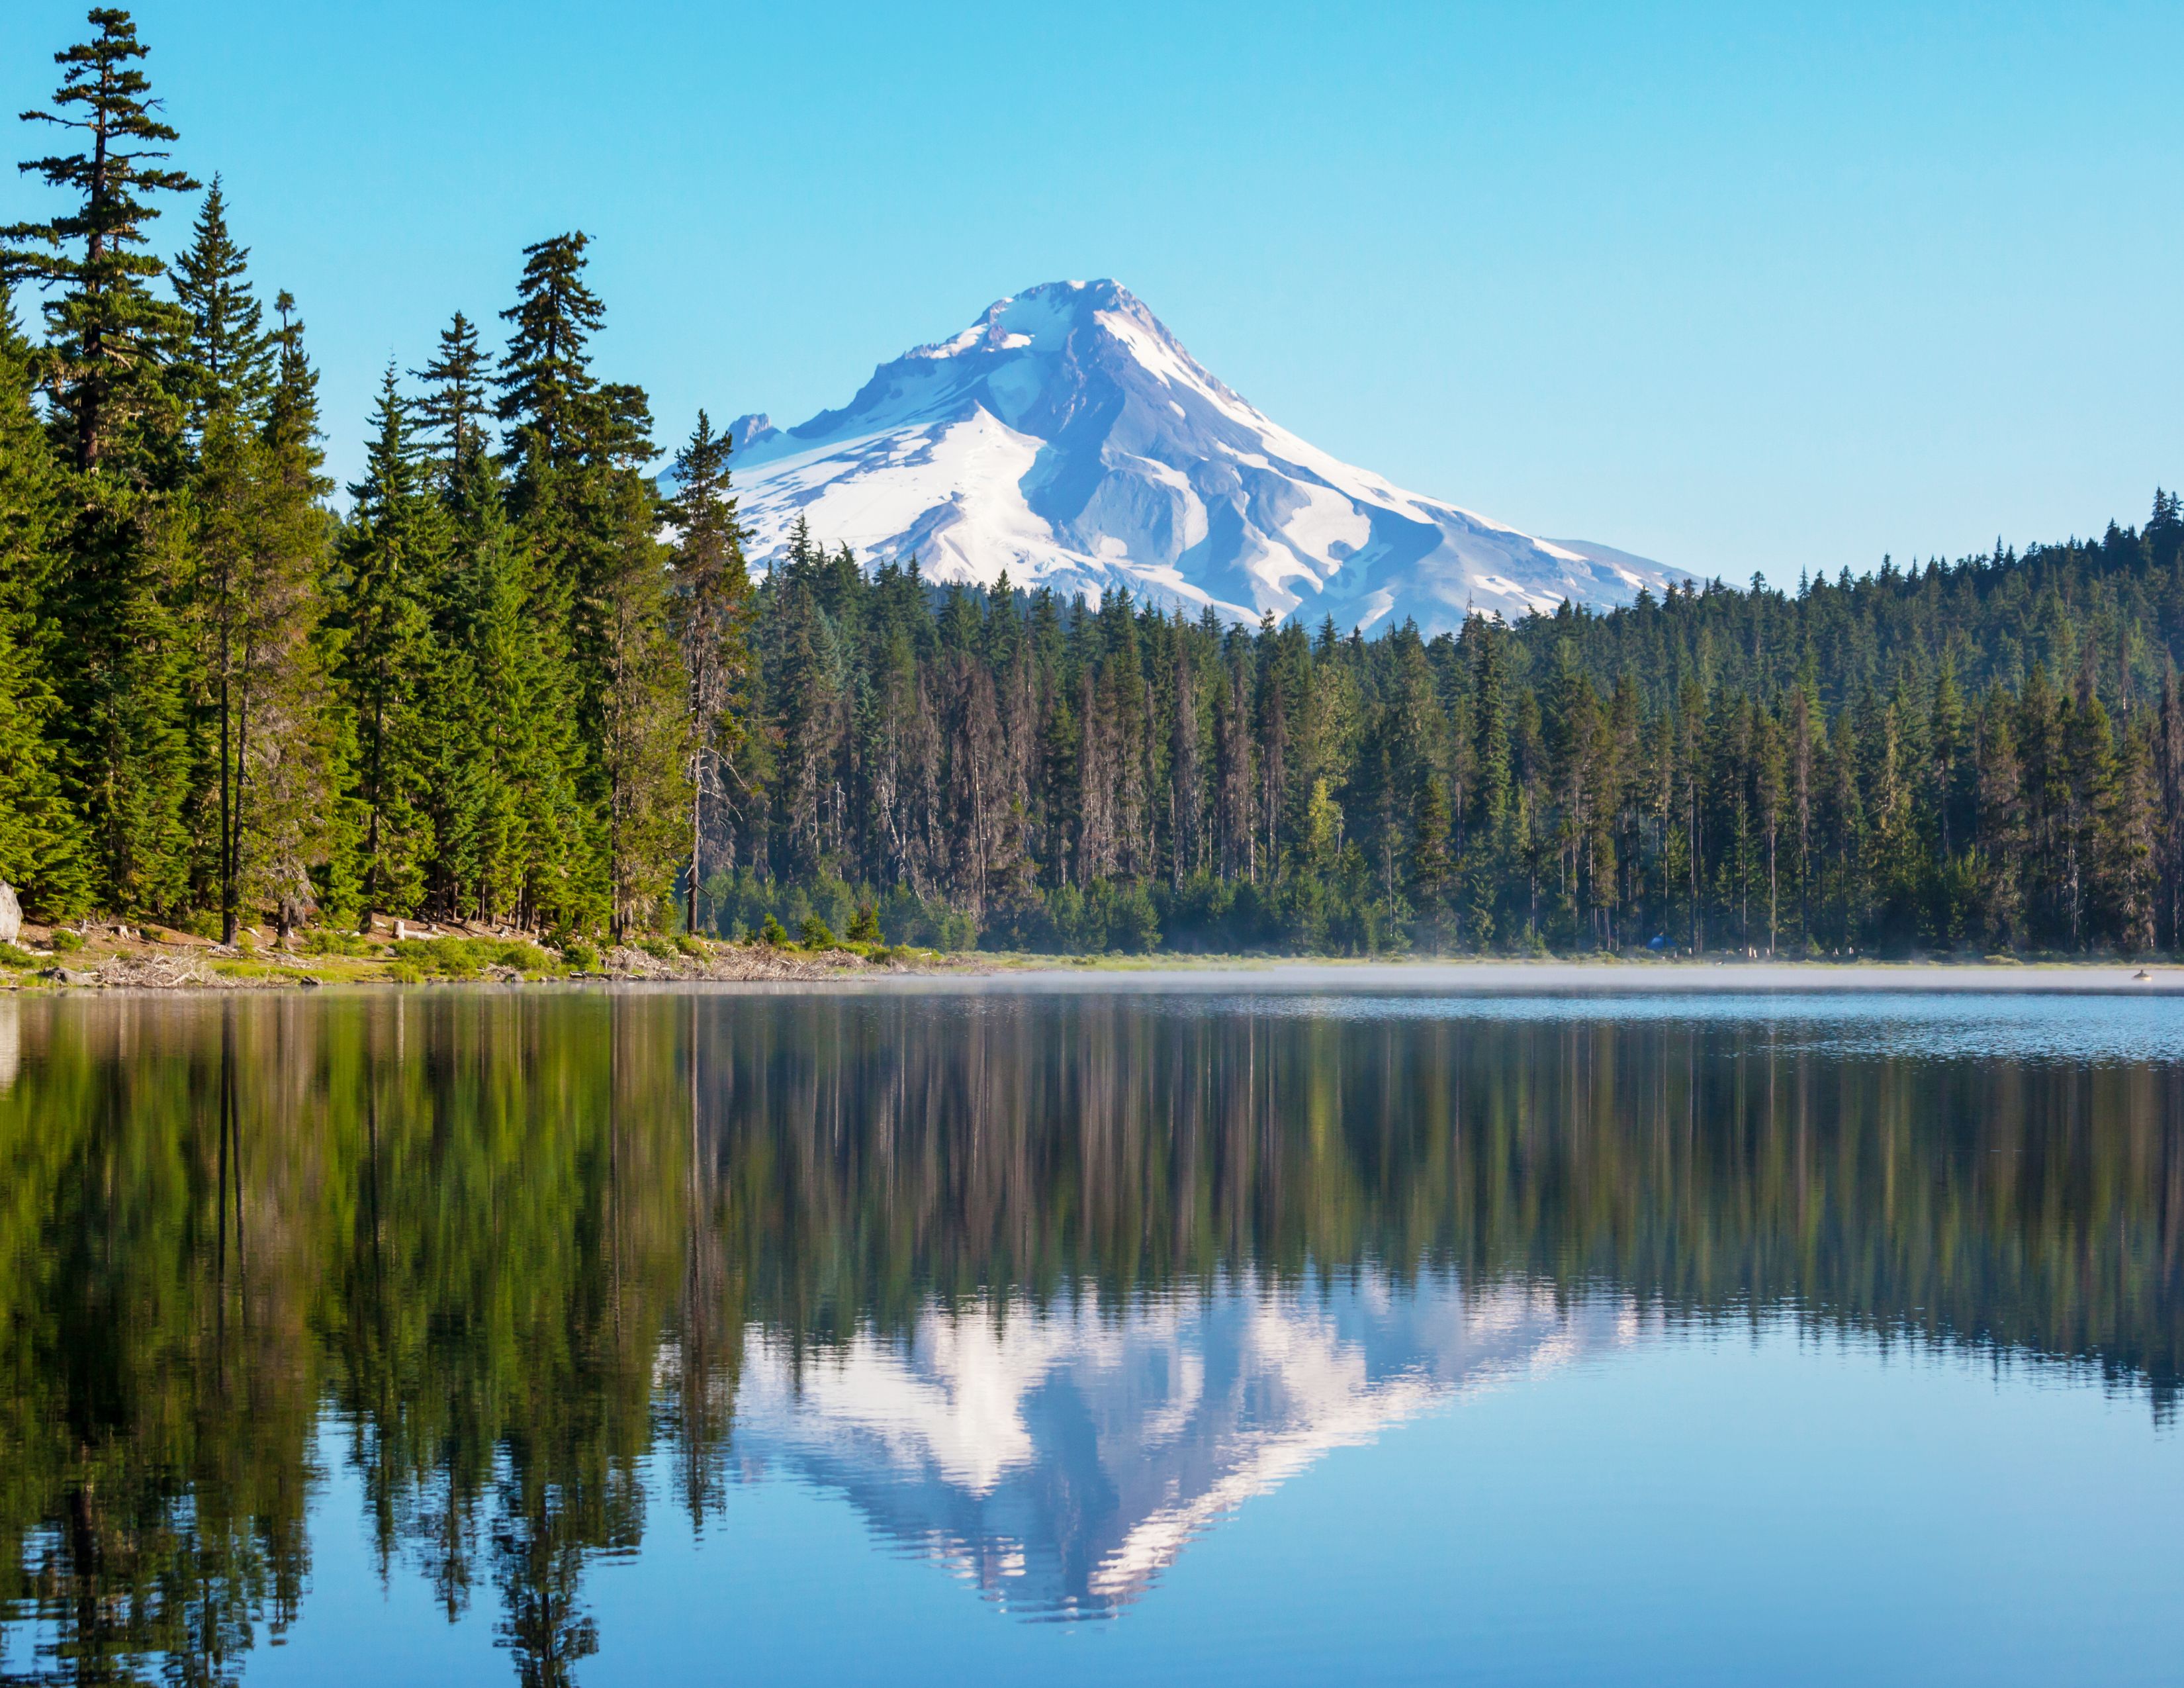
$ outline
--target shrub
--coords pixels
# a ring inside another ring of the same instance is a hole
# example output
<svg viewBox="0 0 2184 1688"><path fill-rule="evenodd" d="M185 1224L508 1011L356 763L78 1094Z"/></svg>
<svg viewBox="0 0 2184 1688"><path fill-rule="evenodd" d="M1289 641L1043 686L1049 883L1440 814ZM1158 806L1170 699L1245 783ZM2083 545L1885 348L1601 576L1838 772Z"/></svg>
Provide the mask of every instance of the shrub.
<svg viewBox="0 0 2184 1688"><path fill-rule="evenodd" d="M58 953L71 953L83 949L85 940L81 933L67 928L54 930L51 940L51 947Z"/></svg>
<svg viewBox="0 0 2184 1688"><path fill-rule="evenodd" d="M571 937L565 939L560 945L561 958L565 966L574 972L588 972L597 968L600 961L599 952L594 945L580 938Z"/></svg>
<svg viewBox="0 0 2184 1688"><path fill-rule="evenodd" d="M868 900L860 903L845 935L851 942L883 946L885 943L875 903Z"/></svg>
<svg viewBox="0 0 2184 1688"><path fill-rule="evenodd" d="M647 936L638 940L638 947L657 960L671 963L679 959L679 952L676 945L667 939L657 936Z"/></svg>
<svg viewBox="0 0 2184 1688"><path fill-rule="evenodd" d="M36 957L12 943L0 942L0 966L20 969L29 968L38 965Z"/></svg>
<svg viewBox="0 0 2184 1688"><path fill-rule="evenodd" d="M788 933L770 911L766 916L763 925L757 934L758 941L771 947L779 948L787 945L790 941Z"/></svg>
<svg viewBox="0 0 2184 1688"><path fill-rule="evenodd" d="M354 957L366 955L372 949L369 940L360 934L330 928L316 927L305 931L301 936L298 947L307 955L337 955Z"/></svg>
<svg viewBox="0 0 2184 1688"><path fill-rule="evenodd" d="M460 940L435 938L398 939L388 947L394 960L393 974L406 982L429 976L459 979L474 977L482 970L478 960Z"/></svg>
<svg viewBox="0 0 2184 1688"><path fill-rule="evenodd" d="M705 960L707 954L705 945L697 939L686 933L677 935L673 939L674 946L680 954L694 959Z"/></svg>
<svg viewBox="0 0 2184 1688"><path fill-rule="evenodd" d="M838 947L838 941L826 922L815 914L805 917L800 929L800 938L803 946L811 950L829 950Z"/></svg>
<svg viewBox="0 0 2184 1688"><path fill-rule="evenodd" d="M509 939L505 940L476 940L481 943L490 942L497 946L496 960L499 965L514 968L526 974L543 973L554 970L554 959L539 946L524 940Z"/></svg>
<svg viewBox="0 0 2184 1688"><path fill-rule="evenodd" d="M476 978L489 967L503 967L532 975L551 970L552 963L545 950L523 939L439 938L399 940L390 947L398 971L406 968L421 976L461 979Z"/></svg>

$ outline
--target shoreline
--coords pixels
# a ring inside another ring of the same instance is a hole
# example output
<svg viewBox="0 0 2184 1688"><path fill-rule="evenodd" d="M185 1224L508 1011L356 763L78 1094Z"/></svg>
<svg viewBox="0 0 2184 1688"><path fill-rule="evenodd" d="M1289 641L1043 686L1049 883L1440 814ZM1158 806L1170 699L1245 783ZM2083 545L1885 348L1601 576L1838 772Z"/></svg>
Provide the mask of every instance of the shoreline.
<svg viewBox="0 0 2184 1688"><path fill-rule="evenodd" d="M233 952L177 935L67 951L30 952L31 966L0 968L0 994L40 996L227 994L332 989L345 994L467 988L476 989L803 991L999 990L1305 993L1320 990L1464 995L1776 994L1808 993L1974 993L2184 995L2184 965L2131 961L1778 960L1627 957L1351 958L1231 955L1085 956L985 953L805 951L712 942L670 954L617 946L590 970L523 970L486 962L449 973L424 972L403 955L309 955L273 950Z"/></svg>

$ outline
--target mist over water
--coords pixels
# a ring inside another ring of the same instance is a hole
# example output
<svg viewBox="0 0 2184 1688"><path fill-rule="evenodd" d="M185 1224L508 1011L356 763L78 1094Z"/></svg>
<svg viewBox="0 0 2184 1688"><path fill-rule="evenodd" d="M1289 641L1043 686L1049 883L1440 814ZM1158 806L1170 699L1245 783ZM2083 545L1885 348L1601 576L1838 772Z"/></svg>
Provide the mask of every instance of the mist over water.
<svg viewBox="0 0 2184 1688"><path fill-rule="evenodd" d="M0 1652L6 1677L374 1680L337 1639L365 1626L420 1679L509 1671L525 1682L640 1680L730 1657L777 1680L950 1680L961 1671L1306 1680L1342 1656L1416 1674L1460 1655L1490 1680L1606 1670L1726 1678L1833 1611L1836 1627L1800 1669L1911 1678L1942 1637L2002 1679L2068 1657L2098 1579L2105 1680L2137 1680L2184 1637L2173 1520L2184 1497L2184 1012L2167 999L1977 994L1586 995L1251 987L589 994L448 990L348 997L0 1001ZM2037 1592L1967 1641L1954 1603ZM1767 1592L1730 1597L1725 1560L1777 1568ZM1828 1551L1846 1503L1865 1520L1858 1554ZM1268 1596L1306 1564L1323 1599ZM1623 1606L1635 1574L1674 1598ZM1516 1579L1535 1554L1561 1579Z"/></svg>

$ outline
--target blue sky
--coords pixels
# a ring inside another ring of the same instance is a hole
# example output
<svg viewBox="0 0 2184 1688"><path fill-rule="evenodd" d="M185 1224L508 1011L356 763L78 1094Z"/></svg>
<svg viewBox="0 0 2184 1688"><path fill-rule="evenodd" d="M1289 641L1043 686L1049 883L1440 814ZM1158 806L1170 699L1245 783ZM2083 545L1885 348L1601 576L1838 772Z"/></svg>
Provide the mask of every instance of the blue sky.
<svg viewBox="0 0 2184 1688"><path fill-rule="evenodd" d="M452 309L488 319L508 302L523 243L569 226L589 231L610 317L601 365L650 390L664 441L685 433L698 406L792 420L846 399L878 360L960 329L994 298L1042 280L1113 275L1136 290L1206 365L1277 420L1337 454L1536 532L1598 539L1734 580L2053 538L2142 517L2154 485L2184 482L2184 8L2118 5L1810 6L1100 5L375 3L357 7L154 0L135 8L188 169L223 174L264 285L298 293L322 369L334 466L354 473L370 390L387 358L417 365ZM82 35L82 5L12 0L0 12L0 109L42 103L53 83L49 53ZM0 183L0 221L42 209L41 192Z"/></svg>

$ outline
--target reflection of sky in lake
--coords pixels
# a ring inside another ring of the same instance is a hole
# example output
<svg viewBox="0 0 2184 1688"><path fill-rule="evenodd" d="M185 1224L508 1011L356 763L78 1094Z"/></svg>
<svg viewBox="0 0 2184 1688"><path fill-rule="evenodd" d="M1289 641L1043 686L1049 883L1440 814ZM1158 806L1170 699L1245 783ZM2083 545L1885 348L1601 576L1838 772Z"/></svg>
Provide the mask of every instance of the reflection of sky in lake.
<svg viewBox="0 0 2184 1688"><path fill-rule="evenodd" d="M1642 1023L1746 1029L1766 1036L1759 1052L1823 1051L1837 1056L2064 1061L2075 1064L2184 1061L2184 999L2171 995L1896 993L1724 994L1692 992L1669 995L1565 994L1332 994L1275 992L1213 997L1168 996L1159 999L1163 1011L1184 1014L1242 1012L1306 1019L1347 1021L1401 1020Z"/></svg>

